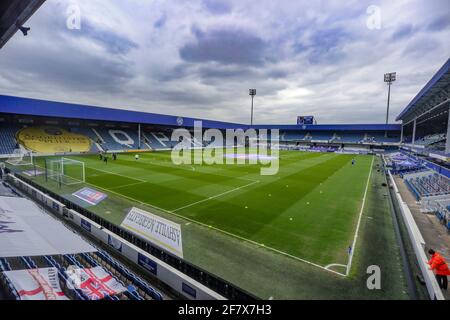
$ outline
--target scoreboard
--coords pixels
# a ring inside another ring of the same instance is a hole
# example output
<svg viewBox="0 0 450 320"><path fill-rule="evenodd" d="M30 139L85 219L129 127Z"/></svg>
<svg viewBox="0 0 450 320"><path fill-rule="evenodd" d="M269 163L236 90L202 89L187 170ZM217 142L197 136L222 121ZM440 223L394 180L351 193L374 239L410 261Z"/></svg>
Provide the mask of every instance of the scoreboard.
<svg viewBox="0 0 450 320"><path fill-rule="evenodd" d="M297 119L297 124L300 125L311 125L315 124L315 120L314 116L298 116Z"/></svg>

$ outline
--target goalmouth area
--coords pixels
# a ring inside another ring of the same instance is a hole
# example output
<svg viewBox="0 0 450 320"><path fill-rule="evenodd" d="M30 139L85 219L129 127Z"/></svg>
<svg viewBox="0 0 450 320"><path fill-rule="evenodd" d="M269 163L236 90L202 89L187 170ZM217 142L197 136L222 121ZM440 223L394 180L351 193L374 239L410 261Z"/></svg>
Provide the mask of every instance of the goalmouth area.
<svg viewBox="0 0 450 320"><path fill-rule="evenodd" d="M84 204L85 208L119 226L131 207L138 207L180 224L183 231L184 259L220 277L263 299L346 299L407 298L404 280L388 200L384 174L378 170L382 160L374 156L280 151L280 172L273 176L260 176L260 165L173 165L169 152L145 153L137 161L132 154L120 154L117 160L105 163L96 156L75 156L70 159L85 162L85 183L74 185L62 185L41 175L31 179L75 202L80 203L72 194L86 185L109 196L97 205ZM367 290L367 268L372 265L380 266L382 273L382 290ZM46 158L35 158L37 166L44 166Z"/></svg>

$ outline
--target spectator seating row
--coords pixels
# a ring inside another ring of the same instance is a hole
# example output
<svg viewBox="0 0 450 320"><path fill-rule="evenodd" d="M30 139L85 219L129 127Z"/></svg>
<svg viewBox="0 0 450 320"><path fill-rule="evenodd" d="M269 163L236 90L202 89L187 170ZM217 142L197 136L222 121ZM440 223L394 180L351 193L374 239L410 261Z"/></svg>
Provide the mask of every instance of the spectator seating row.
<svg viewBox="0 0 450 320"><path fill-rule="evenodd" d="M424 197L441 195L450 194L450 181L447 177L428 171L428 173L408 178L406 178L406 182L408 186L418 199Z"/></svg>
<svg viewBox="0 0 450 320"><path fill-rule="evenodd" d="M73 265L80 268L91 268L100 266L128 290L116 296L106 296L104 300L163 300L162 295L142 279L134 274L103 250L90 254L82 253L75 255L69 255L34 257L0 258L0 289L8 299L20 300L20 297L13 285L8 278L3 275L3 271L30 269L53 267L57 269L60 280L61 288L67 297L72 300L89 300L89 297L80 290L69 286L69 276L66 270Z"/></svg>
<svg viewBox="0 0 450 320"><path fill-rule="evenodd" d="M20 127L11 125L6 125L2 123L0 126L0 155L4 155L13 154L14 150L17 149L16 133L20 130Z"/></svg>
<svg viewBox="0 0 450 320"><path fill-rule="evenodd" d="M446 139L446 134L444 133L440 133L442 134L433 134L425 136L416 140L415 143L415 144L419 145L428 146L435 144L442 141Z"/></svg>

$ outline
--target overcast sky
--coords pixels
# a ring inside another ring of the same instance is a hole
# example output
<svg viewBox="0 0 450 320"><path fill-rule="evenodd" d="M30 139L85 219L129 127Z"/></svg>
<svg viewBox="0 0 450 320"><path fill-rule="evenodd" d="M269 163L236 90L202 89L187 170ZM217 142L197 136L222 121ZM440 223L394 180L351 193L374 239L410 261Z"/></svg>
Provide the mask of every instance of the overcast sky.
<svg viewBox="0 0 450 320"><path fill-rule="evenodd" d="M0 52L0 93L35 98L236 122L248 123L250 115L249 87L259 90L255 102L255 123L294 124L298 115L315 115L320 123L384 123L388 87L383 82L383 73L397 71L398 79L392 88L392 121L450 56L450 6L448 0L396 1L343 1L255 0L251 1L205 0L97 0L47 1L26 24L32 28L27 38L17 33ZM78 8L80 13L80 29L75 28Z"/></svg>

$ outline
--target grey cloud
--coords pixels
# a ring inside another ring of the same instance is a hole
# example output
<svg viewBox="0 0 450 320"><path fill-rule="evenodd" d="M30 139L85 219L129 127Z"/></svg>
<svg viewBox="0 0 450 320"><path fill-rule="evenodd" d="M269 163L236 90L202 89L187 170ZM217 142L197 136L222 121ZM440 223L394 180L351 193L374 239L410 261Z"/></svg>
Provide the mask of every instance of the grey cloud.
<svg viewBox="0 0 450 320"><path fill-rule="evenodd" d="M112 54L126 54L130 52L130 50L138 48L138 45L134 42L126 37L110 30L100 28L102 27L94 26L90 21L84 21L81 30L77 31L70 30L71 35L74 35L88 38L104 47L108 51Z"/></svg>
<svg viewBox="0 0 450 320"><path fill-rule="evenodd" d="M440 31L444 30L450 26L450 12L446 12L448 13L446 15L442 15L438 17L432 21L427 25L427 30L430 31Z"/></svg>
<svg viewBox="0 0 450 320"><path fill-rule="evenodd" d="M103 60L99 58L84 56L72 60L68 59L48 59L45 57L38 63L24 63L28 58L24 56L22 62L11 62L10 66L15 66L15 71L4 73L4 76L19 82L29 80L31 85L34 82L52 84L58 87L62 87L69 91L76 91L81 90L94 92L98 90L103 90L119 92L126 81L132 78L130 70L124 65L115 62ZM91 68L95 63L96 69Z"/></svg>
<svg viewBox="0 0 450 320"><path fill-rule="evenodd" d="M412 24L407 24L403 25L395 31L393 35L392 36L392 40L398 40L411 36L414 30Z"/></svg>
<svg viewBox="0 0 450 320"><path fill-rule="evenodd" d="M227 1L199 0L174 3L170 1L134 2L115 0L77 0L83 10L82 31L65 29L65 1L48 1L28 23L33 29L27 38L16 35L0 52L0 93L85 103L154 112L241 122L248 122L250 102L247 89L254 86L258 91L255 103L257 121L271 123L294 123L298 114L315 114L321 123L383 122L387 93L382 78L384 72L397 70L399 77L392 91L392 116L403 108L447 58L450 49L448 15L436 5L431 11L429 2L418 0L421 5L394 5L388 0L379 0L384 17L389 17L395 7L403 16L391 20L394 26L375 31L366 29L366 9L370 2L351 1L340 3L260 0L257 5L249 1ZM108 14L108 26L101 23Z"/></svg>
<svg viewBox="0 0 450 320"><path fill-rule="evenodd" d="M241 78L249 77L256 74L254 71L248 68L239 67L237 68L222 68L218 66L213 65L209 66L200 67L199 71L199 75L203 78L207 78L207 79L211 78L226 79L242 77Z"/></svg>
<svg viewBox="0 0 450 320"><path fill-rule="evenodd" d="M439 50L440 46L440 43L434 39L429 36L422 36L419 38L415 39L408 44L404 50L403 53L404 56L408 56L417 58L425 56L432 52L436 50Z"/></svg>
<svg viewBox="0 0 450 320"><path fill-rule="evenodd" d="M163 13L160 18L156 21L155 20L154 27L158 29L159 29L164 27L166 23L167 19L167 15L164 13Z"/></svg>
<svg viewBox="0 0 450 320"><path fill-rule="evenodd" d="M232 5L227 1L223 0L203 0L203 4L206 9L211 13L215 14L219 14L219 15L231 13L232 9Z"/></svg>
<svg viewBox="0 0 450 320"><path fill-rule="evenodd" d="M179 52L182 59L189 62L198 63L213 61L223 64L249 65L260 66L264 64L264 56L266 45L262 39L246 31L237 29L220 29L216 30L209 30L205 32L200 31L196 31L196 40L185 45L181 48Z"/></svg>

